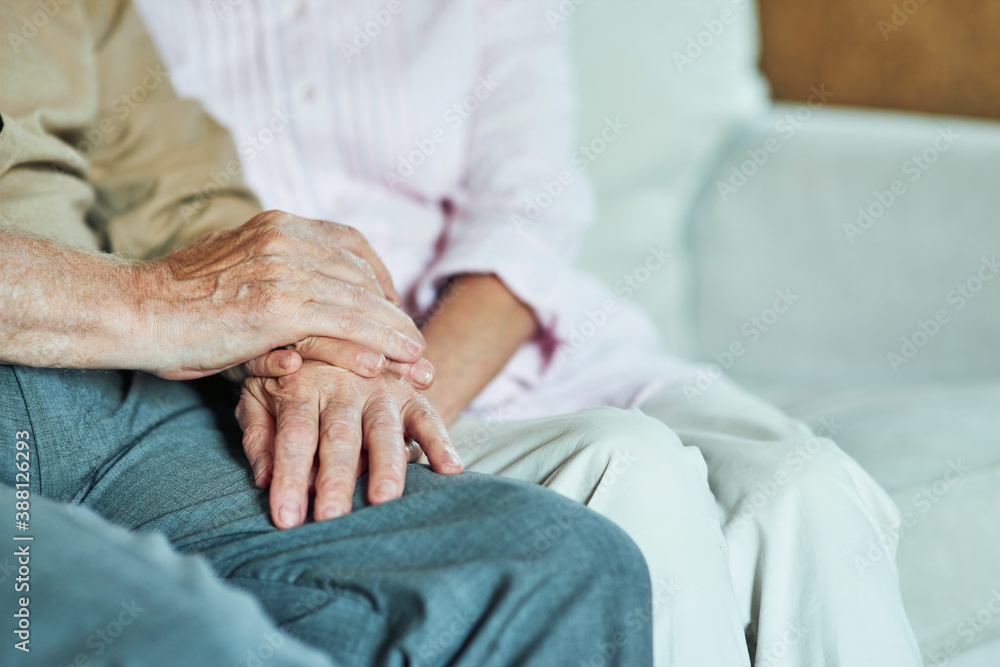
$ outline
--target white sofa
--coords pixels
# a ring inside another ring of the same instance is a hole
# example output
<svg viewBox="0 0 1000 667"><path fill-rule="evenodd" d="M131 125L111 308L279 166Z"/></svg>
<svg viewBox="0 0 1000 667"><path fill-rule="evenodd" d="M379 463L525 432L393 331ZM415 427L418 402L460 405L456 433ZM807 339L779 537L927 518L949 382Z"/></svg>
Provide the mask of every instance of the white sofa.
<svg viewBox="0 0 1000 667"><path fill-rule="evenodd" d="M902 593L927 665L961 667L1000 666L1000 266L1000 123L830 107L837 94L817 82L812 105L772 104L757 69L758 43L754 5L739 0L567 0L563 4L572 34L582 102L580 141L588 144L608 117L619 117L629 128L589 169L599 197L600 219L584 247L581 263L611 283L636 267L651 243L667 245L676 260L635 297L659 324L669 351L723 366L730 375L814 427L833 428L834 438L888 490L904 513L905 525L886 541L897 542ZM800 297L788 312L772 320L765 311L780 288ZM751 339L744 325L763 315L767 328ZM878 558L885 546L875 545L859 558ZM742 355L727 355L734 341L744 344Z"/></svg>

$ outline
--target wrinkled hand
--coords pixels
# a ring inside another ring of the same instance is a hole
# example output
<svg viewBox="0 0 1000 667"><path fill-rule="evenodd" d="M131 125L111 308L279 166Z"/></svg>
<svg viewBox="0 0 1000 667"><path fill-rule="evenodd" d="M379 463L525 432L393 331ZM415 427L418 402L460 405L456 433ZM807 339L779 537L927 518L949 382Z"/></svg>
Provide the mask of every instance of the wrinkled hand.
<svg viewBox="0 0 1000 667"><path fill-rule="evenodd" d="M435 370L433 365L424 358L414 363L404 363L388 359L383 355L351 341L317 337L311 337L280 350L273 350L227 372L228 377L235 381L242 381L246 376L265 377L277 377L289 374L298 370L303 360L319 361L351 371L358 375L368 378L376 377L384 371L397 375L405 379L415 388L422 391L432 387Z"/></svg>
<svg viewBox="0 0 1000 667"><path fill-rule="evenodd" d="M387 270L361 234L352 228L328 222L305 219L276 210L258 215L239 228L212 233L190 247L144 267L139 273L139 288L163 362L156 374L169 379L193 379L228 369L273 350L316 336L335 338L362 346L391 360L407 364L418 362L423 352L423 338L411 319L394 304L400 301Z"/></svg>
<svg viewBox="0 0 1000 667"><path fill-rule="evenodd" d="M407 458L405 441L410 437L420 444L433 470L445 474L461 473L462 464L451 444L444 423L411 384L389 371L371 379L321 362L306 361L298 372L277 378L247 377L236 413L244 432L243 447L260 488L270 485L270 502L273 521L280 529L300 525L306 518L310 474L316 460L314 519L320 521L349 513L361 456L367 454L369 466L368 501L377 505L400 497L404 487Z"/></svg>

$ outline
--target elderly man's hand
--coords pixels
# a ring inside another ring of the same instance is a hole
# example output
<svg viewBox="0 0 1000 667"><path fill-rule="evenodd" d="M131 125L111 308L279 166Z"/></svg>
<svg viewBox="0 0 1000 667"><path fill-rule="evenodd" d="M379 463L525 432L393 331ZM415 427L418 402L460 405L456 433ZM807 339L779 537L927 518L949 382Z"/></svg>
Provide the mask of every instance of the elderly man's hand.
<svg viewBox="0 0 1000 667"><path fill-rule="evenodd" d="M435 371L434 366L424 358L414 363L397 362L354 342L323 337L311 337L282 349L269 352L227 372L229 379L239 382L248 376L265 377L280 377L298 370L302 360L322 361L331 365L350 370L363 377L376 377L384 371L393 373L405 379L418 390L427 390L433 385Z"/></svg>
<svg viewBox="0 0 1000 667"><path fill-rule="evenodd" d="M270 210L257 216L239 228L210 234L194 245L142 268L137 274L145 319L139 329L157 331L154 343L162 362L155 373L169 379L192 379L225 370L276 349L317 336L350 342L394 362L413 364L421 359L423 338L411 319L394 304L400 301L386 269L360 233L349 227ZM300 360L293 352L275 359L287 361L298 367Z"/></svg>
<svg viewBox="0 0 1000 667"><path fill-rule="evenodd" d="M367 456L369 467L368 501L378 504L400 497L404 488L407 459L406 440L412 437L422 448L432 468L442 474L462 473L462 463L453 448L442 420L410 383L390 371L370 379L322 362L306 361L297 373L277 378L247 377L236 413L244 432L243 445L259 487L270 485L271 517L280 529L298 526L305 520L311 472L316 462L314 519L327 520L350 512L355 484L363 454Z"/></svg>

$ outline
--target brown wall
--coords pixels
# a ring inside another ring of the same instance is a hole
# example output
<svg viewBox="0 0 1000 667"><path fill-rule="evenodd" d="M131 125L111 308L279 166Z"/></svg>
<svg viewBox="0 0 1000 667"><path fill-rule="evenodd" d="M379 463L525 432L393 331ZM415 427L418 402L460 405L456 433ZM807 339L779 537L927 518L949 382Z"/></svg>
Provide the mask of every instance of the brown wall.
<svg viewBox="0 0 1000 667"><path fill-rule="evenodd" d="M1000 118L1000 0L813 0L759 0L763 41L762 68L770 79L776 100L807 100L810 86L824 85L834 93L834 103ZM893 22L894 6L899 30L889 31L885 26L897 27Z"/></svg>

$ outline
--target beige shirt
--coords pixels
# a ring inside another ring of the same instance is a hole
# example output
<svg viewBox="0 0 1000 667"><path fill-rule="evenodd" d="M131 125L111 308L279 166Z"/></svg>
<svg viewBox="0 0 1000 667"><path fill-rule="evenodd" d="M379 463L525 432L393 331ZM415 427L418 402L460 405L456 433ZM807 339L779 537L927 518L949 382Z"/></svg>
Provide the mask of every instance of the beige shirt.
<svg viewBox="0 0 1000 667"><path fill-rule="evenodd" d="M183 247L208 232L240 225L261 210L257 201L241 180L239 161L228 135L196 102L177 99L158 55L130 1L124 0L5 0L0 5L0 96L0 224L73 246L147 259Z"/></svg>

